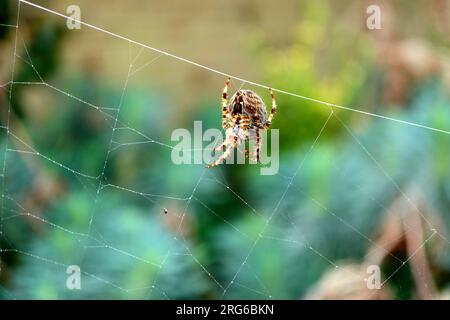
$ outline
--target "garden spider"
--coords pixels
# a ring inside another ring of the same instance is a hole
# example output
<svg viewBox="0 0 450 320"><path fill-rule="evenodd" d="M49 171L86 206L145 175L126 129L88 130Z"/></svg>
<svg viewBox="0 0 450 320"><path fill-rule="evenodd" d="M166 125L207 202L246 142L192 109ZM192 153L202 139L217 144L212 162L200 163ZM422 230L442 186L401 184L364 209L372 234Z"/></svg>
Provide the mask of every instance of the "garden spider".
<svg viewBox="0 0 450 320"><path fill-rule="evenodd" d="M272 100L271 114L267 115L266 107L263 101L257 94L250 90L238 90L232 97L228 103L227 98L227 94L230 82L230 78L228 78L222 94L222 125L226 134L225 142L215 150L223 149L223 153L218 159L207 167L210 168L222 163L232 152L236 148L238 144L244 143L249 138L251 133L255 133L256 144L253 161L260 162L260 153L261 143L260 130L265 130L269 129L277 110L276 103L273 92L271 88L269 90Z"/></svg>

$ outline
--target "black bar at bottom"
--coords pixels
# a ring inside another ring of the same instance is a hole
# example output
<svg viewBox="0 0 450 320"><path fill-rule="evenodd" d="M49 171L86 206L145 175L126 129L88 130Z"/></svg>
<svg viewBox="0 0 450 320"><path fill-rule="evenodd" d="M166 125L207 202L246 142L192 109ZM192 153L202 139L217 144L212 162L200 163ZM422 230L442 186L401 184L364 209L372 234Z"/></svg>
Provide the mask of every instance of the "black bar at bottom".
<svg viewBox="0 0 450 320"><path fill-rule="evenodd" d="M420 311L431 310L436 314L441 307L443 312L450 307L450 303L446 301L302 301L270 300L246 300L242 301L228 300L219 301L215 300L167 300L162 301L106 300L39 301L33 300L13 301L0 301L0 310L4 313L11 310L13 317L23 314L61 317L67 315L85 317L100 316L104 318L109 315L117 317L132 317L139 315L145 319L265 319L307 319L329 313L335 316L341 316L347 318L365 319L368 315L383 317L388 311L390 316L398 316L403 318L410 314L416 314Z"/></svg>

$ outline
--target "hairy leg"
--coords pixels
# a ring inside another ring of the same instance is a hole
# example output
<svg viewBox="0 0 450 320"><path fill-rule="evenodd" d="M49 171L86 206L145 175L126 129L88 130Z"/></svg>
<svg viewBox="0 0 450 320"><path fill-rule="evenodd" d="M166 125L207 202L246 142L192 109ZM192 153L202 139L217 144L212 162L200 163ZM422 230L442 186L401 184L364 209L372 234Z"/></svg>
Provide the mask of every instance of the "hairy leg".
<svg viewBox="0 0 450 320"><path fill-rule="evenodd" d="M272 105L271 112L265 124L265 129L269 129L272 122L272 121L276 114L277 108L276 102L272 89L269 89L272 100Z"/></svg>
<svg viewBox="0 0 450 320"><path fill-rule="evenodd" d="M227 123L227 104L228 106L227 97L227 93L230 81L229 77L226 82L226 84L223 90L222 97L222 126L225 130L229 127Z"/></svg>

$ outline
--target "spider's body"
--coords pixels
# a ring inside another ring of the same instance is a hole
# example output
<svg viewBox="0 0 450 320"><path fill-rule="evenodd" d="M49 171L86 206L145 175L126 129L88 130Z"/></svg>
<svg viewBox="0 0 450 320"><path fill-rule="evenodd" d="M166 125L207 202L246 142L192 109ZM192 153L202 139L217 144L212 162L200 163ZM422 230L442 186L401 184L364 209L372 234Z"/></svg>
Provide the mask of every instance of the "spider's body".
<svg viewBox="0 0 450 320"><path fill-rule="evenodd" d="M255 154L257 163L259 162L261 141L260 134L260 130L267 130L270 126L273 118L276 112L276 102L271 88L270 92L272 99L272 106L271 113L267 115L266 107L263 101L257 94L250 90L238 90L232 97L228 103L227 98L227 93L229 85L229 78L224 88L222 98L222 125L226 133L226 137L224 143L217 150L223 149L223 154L213 163L207 167L215 166L223 162L239 144L243 143L251 137L255 137L256 141Z"/></svg>
<svg viewBox="0 0 450 320"><path fill-rule="evenodd" d="M266 107L263 101L257 94L250 90L238 90L232 97L228 105L227 111L227 115L231 118L241 115L247 118L251 119L251 124L262 129L267 120L267 114Z"/></svg>

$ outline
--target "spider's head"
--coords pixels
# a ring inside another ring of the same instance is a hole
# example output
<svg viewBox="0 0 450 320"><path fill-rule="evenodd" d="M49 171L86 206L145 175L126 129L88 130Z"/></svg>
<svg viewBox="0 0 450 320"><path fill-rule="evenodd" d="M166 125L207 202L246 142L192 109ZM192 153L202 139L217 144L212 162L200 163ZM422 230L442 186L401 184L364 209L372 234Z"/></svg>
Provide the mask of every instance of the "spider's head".
<svg viewBox="0 0 450 320"><path fill-rule="evenodd" d="M233 108L232 113L235 115L239 115L243 113L243 108L244 104L243 95L240 91L238 91L233 102Z"/></svg>

